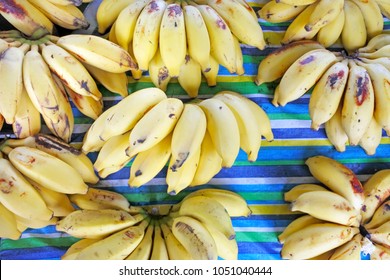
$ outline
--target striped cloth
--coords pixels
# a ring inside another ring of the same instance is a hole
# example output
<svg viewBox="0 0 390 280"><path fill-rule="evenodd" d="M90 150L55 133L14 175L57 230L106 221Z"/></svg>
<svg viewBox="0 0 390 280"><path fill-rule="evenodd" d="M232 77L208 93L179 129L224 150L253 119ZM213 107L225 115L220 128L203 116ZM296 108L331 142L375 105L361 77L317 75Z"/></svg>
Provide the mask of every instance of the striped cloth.
<svg viewBox="0 0 390 280"><path fill-rule="evenodd" d="M233 218L233 224L237 234L240 260L280 260L281 245L277 239L278 234L298 215L289 211L289 206L283 199L283 193L298 184L316 182L303 162L309 157L317 155L325 155L340 161L353 170L361 181L365 181L369 176L381 169L390 168L390 142L385 133L375 155L368 157L360 147L348 146L344 153L337 152L328 140L323 127L316 131L311 130L308 109L309 93L283 107L274 107L271 102L275 85L271 83L258 86L253 82L257 72L258 64L264 56L276 48L288 24L271 24L259 19L269 46L263 51L242 45L246 72L243 76L231 75L221 66L217 86L210 88L203 82L200 91L200 98L206 98L222 90L231 90L239 92L258 103L267 113L270 118L275 138L273 142L263 140L257 162L249 163L241 150L233 167L223 170L205 186L186 189L175 196L169 196L166 192L165 177L166 169L148 184L138 189L130 189L127 185L130 164L123 169L99 182L96 186L118 192L126 196L133 205L174 203L181 200L185 195L194 190L207 187L227 189L238 193L245 198L253 213L249 218ZM26 259L30 260L59 259L77 239L55 230L54 225L42 229L26 230L18 241L0 239L0 259ZM84 133L93 121L84 116L73 107L76 123L72 143L80 146ZM137 82L129 76L129 91L133 92L142 88L153 86L147 74ZM178 97L184 100L189 99L178 83L172 82L167 88L167 95ZM107 108L120 101L120 97L100 88L104 94L104 104ZM250 2L256 11L267 1L258 0ZM390 21L385 18L385 30L390 32ZM98 154L92 153L88 155L94 160Z"/></svg>

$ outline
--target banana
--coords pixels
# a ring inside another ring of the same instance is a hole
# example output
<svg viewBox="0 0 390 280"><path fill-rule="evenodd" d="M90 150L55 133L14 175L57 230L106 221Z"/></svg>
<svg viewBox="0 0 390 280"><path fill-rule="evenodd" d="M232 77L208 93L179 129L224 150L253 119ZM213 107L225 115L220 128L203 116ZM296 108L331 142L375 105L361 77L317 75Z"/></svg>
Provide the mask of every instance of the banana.
<svg viewBox="0 0 390 280"><path fill-rule="evenodd" d="M61 260L75 260L76 257L80 251L90 245L100 240L98 239L88 239L84 238L86 239L81 239L72 244L61 257Z"/></svg>
<svg viewBox="0 0 390 280"><path fill-rule="evenodd" d="M172 232L171 228L166 224L165 223L161 223L161 225L160 225L167 249L168 255L170 260L191 260L192 258L190 254L189 253L179 241Z"/></svg>
<svg viewBox="0 0 390 280"><path fill-rule="evenodd" d="M83 13L79 8L74 5L60 5L52 3L49 1L31 0L27 0L44 14L50 21L57 25L70 30L87 29L90 25Z"/></svg>
<svg viewBox="0 0 390 280"><path fill-rule="evenodd" d="M162 231L160 226L159 221L155 221L154 229L153 242L152 251L150 256L150 260L167 260L169 259L167 247L164 237L162 235Z"/></svg>
<svg viewBox="0 0 390 280"><path fill-rule="evenodd" d="M118 135L112 137L106 141L100 150L96 159L94 163L94 168L98 173L100 178L105 178L111 174L121 169L125 166L130 162L132 158L126 155L126 150L129 146L129 140L130 131L125 133Z"/></svg>
<svg viewBox="0 0 390 280"><path fill-rule="evenodd" d="M88 130L83 140L82 150L86 153L99 150L108 139L116 135L119 135L130 131L144 114L161 101L167 98L166 94L161 90L157 88L146 88L134 92L121 100L121 101L104 111L93 123Z"/></svg>
<svg viewBox="0 0 390 280"><path fill-rule="evenodd" d="M211 87L216 86L220 67L218 62L217 62L215 58L210 55L209 59L210 61L210 68L205 70L202 69L202 73L205 79L208 86Z"/></svg>
<svg viewBox="0 0 390 280"><path fill-rule="evenodd" d="M260 18L265 20L271 23L281 23L291 21L303 11L308 5L294 5L286 4L281 2L277 2L274 0L266 2L257 13Z"/></svg>
<svg viewBox="0 0 390 280"><path fill-rule="evenodd" d="M53 43L53 44L42 45L42 56L50 68L66 85L77 93L83 95L92 97L97 100L100 100L102 98L102 94L99 90L95 81L87 70L78 59L77 59L71 54L63 48Z"/></svg>
<svg viewBox="0 0 390 280"><path fill-rule="evenodd" d="M101 69L91 65L84 63L83 65L95 80L102 85L108 90L114 93L116 93L125 98L128 94L128 78L126 73L125 72L119 73L114 73L107 71Z"/></svg>
<svg viewBox="0 0 390 280"><path fill-rule="evenodd" d="M160 50L158 49L149 64L149 70L148 70L150 78L152 82L155 86L163 91L166 91L170 80L171 80L168 69L162 60L160 52Z"/></svg>
<svg viewBox="0 0 390 280"><path fill-rule="evenodd" d="M358 144L359 146L363 148L367 155L374 155L376 152L377 147L379 146L382 138L382 127L376 120L374 116L371 120L369 125L366 131L360 140Z"/></svg>
<svg viewBox="0 0 390 280"><path fill-rule="evenodd" d="M316 36L316 40L322 45L327 48L338 42L339 39L341 35L345 20L345 13L343 9L342 9L335 19L331 21L327 24L325 26L321 27Z"/></svg>
<svg viewBox="0 0 390 280"><path fill-rule="evenodd" d="M73 147L69 144L58 138L50 135L40 133L32 136L27 137L23 139L7 139L5 144L13 148L20 146L25 146L29 147L36 148L58 158L68 164L74 167L79 173L85 182L94 184L98 182L98 178L94 171L93 165L90 159L83 153L79 150Z"/></svg>
<svg viewBox="0 0 390 280"><path fill-rule="evenodd" d="M230 108L234 115L236 119L239 128L240 138L240 146L243 151L247 154L248 161L255 162L257 159L261 144L261 131L260 124L256 120L253 113L249 107L248 102L234 94L230 94L227 92L222 92L217 94L213 97L222 101Z"/></svg>
<svg viewBox="0 0 390 280"><path fill-rule="evenodd" d="M133 58L130 55L127 50L122 48L118 45L109 41L109 40L103 38L95 35L79 34L70 34L59 38L55 43L70 52L81 61L83 62L112 73L119 73L126 72L133 69L137 69L137 65Z"/></svg>
<svg viewBox="0 0 390 280"><path fill-rule="evenodd" d="M161 101L146 113L136 124L132 130L129 137L130 145L126 152L129 157L133 157L138 153L146 150L150 148L166 137L170 133L172 132L183 111L184 104L180 99L174 98L166 98Z"/></svg>
<svg viewBox="0 0 390 280"><path fill-rule="evenodd" d="M0 231L0 237L3 238L8 238L14 240L16 240L20 238L21 234L21 232L17 227L16 217L15 217L14 213L9 210L1 203L0 204L0 222L1 226Z"/></svg>
<svg viewBox="0 0 390 280"><path fill-rule="evenodd" d="M380 7L376 1L377 0L363 0L365 1L357 0L351 0L359 7L364 19L365 24L367 33L367 39L369 40L377 35L381 34L383 30L384 26L383 16L382 16Z"/></svg>
<svg viewBox="0 0 390 280"><path fill-rule="evenodd" d="M222 169L222 159L216 150L209 133L206 130L203 140L201 144L199 162L193 179L189 186L196 186L206 184Z"/></svg>
<svg viewBox="0 0 390 280"><path fill-rule="evenodd" d="M369 74L365 68L356 64L357 63L350 62L350 68L348 82L345 90L342 111L342 125L348 137L350 145L357 145L368 127L374 113L375 95L373 85Z"/></svg>
<svg viewBox="0 0 390 280"><path fill-rule="evenodd" d="M224 66L230 73L236 73L236 60L235 47L234 42L233 35L228 25L224 19L220 15L217 11L208 5L196 5L201 14L206 24L209 35L210 41L210 53L220 65Z"/></svg>
<svg viewBox="0 0 390 280"><path fill-rule="evenodd" d="M376 1L378 4L382 13L386 18L390 18L390 4L388 0L376 0Z"/></svg>
<svg viewBox="0 0 390 280"><path fill-rule="evenodd" d="M139 15L149 1L150 0L142 0L140 1L135 1L124 8L122 10L119 14L115 21L114 25L120 27L110 31L111 32L115 33L116 40L118 45L120 45L123 49L128 50L129 46L131 43L133 38L135 26Z"/></svg>
<svg viewBox="0 0 390 280"><path fill-rule="evenodd" d="M282 3L290 5L295 5L299 6L304 5L309 5L317 1L318 0L276 0L277 3Z"/></svg>
<svg viewBox="0 0 390 280"><path fill-rule="evenodd" d="M31 36L35 35L39 33L53 33L54 25L48 18L33 5L29 1L25 0L15 0L11 1L0 1L0 14L10 23L17 29L27 36Z"/></svg>
<svg viewBox="0 0 390 280"><path fill-rule="evenodd" d="M149 219L144 219L140 224L134 225L112 234L88 246L84 249L82 249L76 257L77 260L91 260L95 259L108 260L122 260L126 258L137 246L142 240L145 234L145 229L149 223Z"/></svg>
<svg viewBox="0 0 390 280"><path fill-rule="evenodd" d="M81 209L90 210L115 209L120 210L129 211L130 207L130 204L126 197L121 194L109 190L90 187L87 192L88 193L82 194L70 194L69 197L70 201Z"/></svg>
<svg viewBox="0 0 390 280"><path fill-rule="evenodd" d="M311 191L302 194L298 196L295 200L291 202L291 210L306 213L316 218L326 221L344 225L358 227L359 225L360 218L358 209L354 208L352 204L346 199L342 196L336 193L327 191Z"/></svg>
<svg viewBox="0 0 390 280"><path fill-rule="evenodd" d="M164 12L167 6L166 2L162 0L151 0L145 7L140 14L137 21L134 32L133 39L132 47L134 54L134 56L138 64L138 68L143 71L147 71L149 63L155 54L159 46L160 25L161 25Z"/></svg>
<svg viewBox="0 0 390 280"><path fill-rule="evenodd" d="M362 13L359 7L353 2L349 0L346 0L344 4L344 9L345 17L344 26L341 35L341 41L343 46L348 52L352 52L362 47L366 44L367 38L367 32L364 18ZM349 36L352 32L355 36Z"/></svg>
<svg viewBox="0 0 390 280"><path fill-rule="evenodd" d="M321 28L326 25L330 22L336 19L336 18L343 9L344 4L344 0L320 0L313 11L308 22L305 26L306 31L310 31L314 28Z"/></svg>
<svg viewBox="0 0 390 280"><path fill-rule="evenodd" d="M39 194L24 177L13 165L10 161L4 158L0 158L0 190L1 188L0 197L0 203L10 211L16 215L24 217L28 219L33 219L50 220L53 215L52 211L48 209L43 199Z"/></svg>
<svg viewBox="0 0 390 280"><path fill-rule="evenodd" d="M291 202L298 198L301 194L311 191L326 191L327 189L320 185L316 184L300 184L293 187L289 190L284 192L284 200L288 202Z"/></svg>
<svg viewBox="0 0 390 280"><path fill-rule="evenodd" d="M381 48L385 46L390 44L390 34L386 33L382 33L382 34L377 35L370 39L369 40L366 45L358 49L358 53L370 53L376 51Z"/></svg>
<svg viewBox="0 0 390 280"><path fill-rule="evenodd" d="M360 210L363 204L365 188L363 188L362 184L352 170L347 167L341 163L335 160L325 156L314 156L308 158L305 162L314 178L322 183L331 190L347 199L350 203L356 210Z"/></svg>
<svg viewBox="0 0 390 280"><path fill-rule="evenodd" d="M304 9L298 16L294 18L287 28L285 32L281 41L282 44L287 44L292 42L301 40L306 39L313 39L320 29L320 27L315 26L308 32L305 27L309 23L311 15L312 15L318 3L318 2L311 4Z"/></svg>
<svg viewBox="0 0 390 280"><path fill-rule="evenodd" d="M189 103L184 105L183 111L172 133L171 150L172 154L169 167L174 172L179 171L183 164L189 159L197 154L203 140L207 127L207 122L205 113L198 105Z"/></svg>
<svg viewBox="0 0 390 280"><path fill-rule="evenodd" d="M379 244L374 244L374 250L370 255L370 259L373 260L390 260L390 249L387 247L383 246Z"/></svg>
<svg viewBox="0 0 390 280"><path fill-rule="evenodd" d="M81 176L75 168L58 158L38 149L25 146L20 146L12 149L8 154L9 159L16 168L24 175L46 188L63 193L69 194L74 193L87 193L88 187Z"/></svg>
<svg viewBox="0 0 390 280"><path fill-rule="evenodd" d="M369 64L380 64L385 67L389 72L390 70L390 57L382 57L374 59L370 59L362 57L359 57L359 61L356 63L360 64L359 63L360 60L362 63Z"/></svg>
<svg viewBox="0 0 390 280"><path fill-rule="evenodd" d="M55 225L59 218L54 216L49 220L31 219L29 219L15 215L16 216L16 220L19 228L23 227L27 229L28 228L34 229L38 229L45 228L45 227Z"/></svg>
<svg viewBox="0 0 390 280"><path fill-rule="evenodd" d="M336 150L340 152L344 152L346 149L346 145L348 142L348 138L347 134L346 134L341 122L342 121L341 114L342 106L342 102L341 102L333 116L326 122L324 126L325 128L325 132L328 139L335 148Z"/></svg>
<svg viewBox="0 0 390 280"><path fill-rule="evenodd" d="M286 104L299 98L304 94L317 82L330 66L334 64L337 60L337 58L333 52L325 49L315 49L304 54L293 63L286 71L281 79L273 98L272 103L276 106L285 106Z"/></svg>
<svg viewBox="0 0 390 280"><path fill-rule="evenodd" d="M69 5L73 5L77 7L82 5L83 1L81 0L46 0L54 4L64 6Z"/></svg>
<svg viewBox="0 0 390 280"><path fill-rule="evenodd" d="M390 49L390 45L385 45L387 46L384 46L375 51L368 53L359 53L359 56L362 57L370 59L378 59L384 57L390 57L389 53Z"/></svg>
<svg viewBox="0 0 390 280"><path fill-rule="evenodd" d="M390 221L388 221L375 228L368 229L367 231L369 235L370 240L374 242L375 243L382 245L388 248L390 247Z"/></svg>
<svg viewBox="0 0 390 280"><path fill-rule="evenodd" d="M194 98L198 96L198 95L202 80L202 76L201 65L187 54L183 63L180 67L180 71L177 79L180 85L188 95L189 97Z"/></svg>
<svg viewBox="0 0 390 280"><path fill-rule="evenodd" d="M15 116L14 122L12 124L12 128L15 135L19 139L28 137L36 134L41 131L41 116L39 112L33 104L27 92L23 86L22 93L18 102L17 110Z"/></svg>
<svg viewBox="0 0 390 280"><path fill-rule="evenodd" d="M262 29L257 19L255 20L249 11L236 0L208 0L206 3L216 10L219 15L223 18L229 27L231 31L238 39L238 40L244 44L256 47L260 50L262 50L266 47L266 43L264 38Z"/></svg>
<svg viewBox="0 0 390 280"><path fill-rule="evenodd" d="M210 70L210 40L208 31L204 20L198 9L194 6L190 5L184 5L183 10L185 23L187 44L187 51L191 59L193 59L198 62L204 72Z"/></svg>
<svg viewBox="0 0 390 280"><path fill-rule="evenodd" d="M115 22L119 15L121 11L127 7L129 5L135 2L134 0L116 0L112 1L108 0L105 0L100 3L98 8L96 12L96 18L98 26L98 31L100 34L104 34L111 25Z"/></svg>
<svg viewBox="0 0 390 280"><path fill-rule="evenodd" d="M239 127L233 112L231 110L225 103L220 100L213 98L200 101L199 106L205 111L207 122L207 129L215 146L217 151L222 159L222 167L231 167L234 163L240 149L240 134Z"/></svg>
<svg viewBox="0 0 390 280"><path fill-rule="evenodd" d="M20 101L21 96L23 92L23 72L22 68L23 64L23 59L25 54L29 48L27 44L25 44L21 47L10 47L1 53L0 60L0 76L2 77L2 81L0 85L0 96L1 100L0 107L0 112L4 118L6 123L10 124L14 123L16 114L18 109L18 104Z"/></svg>
<svg viewBox="0 0 390 280"><path fill-rule="evenodd" d="M181 216L174 218L172 224L172 232L174 235L188 252L194 260L216 260L218 256L217 249L215 242L211 235L201 222L191 217L185 216Z"/></svg>
<svg viewBox="0 0 390 280"><path fill-rule="evenodd" d="M130 174L128 182L128 185L133 188L140 187L145 184L152 180L167 164L171 155L171 144L172 134L170 134L155 145L148 149L144 151L138 153L135 157L130 168ZM127 140L128 143L128 137Z"/></svg>
<svg viewBox="0 0 390 280"><path fill-rule="evenodd" d="M332 223L321 223L317 224L313 224L295 232L286 238L281 251L281 255L283 259L307 259L315 257L321 254L338 247L344 244L353 238L353 237L360 232L358 228L345 226Z"/></svg>
<svg viewBox="0 0 390 280"><path fill-rule="evenodd" d="M361 260L362 239L363 239L362 235L360 234L356 234L352 239L343 245L335 249L335 250L329 259L332 260Z"/></svg>
<svg viewBox="0 0 390 280"><path fill-rule="evenodd" d="M364 226L365 229L370 229L378 227L383 224L389 221L390 221L390 201L385 201L377 208L368 223L367 222Z"/></svg>
<svg viewBox="0 0 390 280"><path fill-rule="evenodd" d="M330 66L325 72L314 86L310 97L309 106L309 113L311 120L311 129L318 130L320 126L328 121L335 113L343 96L344 90L346 86L349 72L348 61L344 59L344 61L337 62Z"/></svg>
<svg viewBox="0 0 390 280"><path fill-rule="evenodd" d="M271 82L275 81L283 76L283 75L292 64L303 55L308 52L315 49L320 49L324 48L316 41L312 40L300 40L300 41L287 44L280 47L274 50L262 59L258 67L257 74L255 78L255 83L259 86L264 83Z"/></svg>
<svg viewBox="0 0 390 280"><path fill-rule="evenodd" d="M364 196L365 198L361 210L362 220L362 224L367 223L371 219L374 214L376 210L390 195L389 181L390 179L390 170L386 169L383 169L370 176L368 180L364 184Z"/></svg>
<svg viewBox="0 0 390 280"><path fill-rule="evenodd" d="M178 3L169 3L166 8L163 15L159 32L159 41L158 45L162 59L168 70L171 77L178 77L181 69L180 69L185 60L187 52L187 42L186 35L184 14L180 4Z"/></svg>
<svg viewBox="0 0 390 280"><path fill-rule="evenodd" d="M236 59L236 74L239 75L244 75L245 73L244 61L243 54L241 47L241 44L238 39L235 35L233 35L234 43L235 43Z"/></svg>
<svg viewBox="0 0 390 280"><path fill-rule="evenodd" d="M146 229L145 232L144 236L142 240L138 245L125 259L126 260L149 260L150 258L151 253L153 244L153 240L154 226L151 224L149 224Z"/></svg>
<svg viewBox="0 0 390 280"><path fill-rule="evenodd" d="M282 232L278 236L278 241L283 245L286 239L286 238L295 232L304 228L308 226L308 225L321 223L326 222L312 216L308 214L305 214L295 219L288 224Z"/></svg>
<svg viewBox="0 0 390 280"><path fill-rule="evenodd" d="M219 257L225 260L237 260L238 258L238 247L237 240L235 239L229 239L220 231L214 227L210 227L208 224L204 224L207 229L215 241L216 246L217 248L217 252Z"/></svg>
<svg viewBox="0 0 390 280"><path fill-rule="evenodd" d="M143 220L144 216L140 214L134 216L123 210L106 209L94 210L87 210L76 210L60 220L56 225L56 230L58 231L65 232L70 235L78 238L99 239L109 236L111 234L134 225Z"/></svg>
<svg viewBox="0 0 390 280"><path fill-rule="evenodd" d="M0 132L4 124L4 118L0 113Z"/></svg>

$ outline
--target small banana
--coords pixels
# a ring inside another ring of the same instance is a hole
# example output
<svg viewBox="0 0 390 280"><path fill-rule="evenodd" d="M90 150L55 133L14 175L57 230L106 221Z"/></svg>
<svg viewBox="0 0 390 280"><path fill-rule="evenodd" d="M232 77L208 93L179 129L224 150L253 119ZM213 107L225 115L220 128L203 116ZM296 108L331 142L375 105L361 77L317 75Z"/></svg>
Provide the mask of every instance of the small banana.
<svg viewBox="0 0 390 280"><path fill-rule="evenodd" d="M368 223L367 222L364 226L365 229L369 229L378 227L386 222L390 221L390 201L385 201L377 208Z"/></svg>
<svg viewBox="0 0 390 280"><path fill-rule="evenodd" d="M365 46L362 47L357 50L360 53L369 53L374 52L383 47L389 44L390 44L390 34L386 33L382 33L382 34L377 35L370 39Z"/></svg>
<svg viewBox="0 0 390 280"><path fill-rule="evenodd" d="M280 23L284 22L291 21L303 11L308 5L292 5L279 2L272 0L265 3L257 13L261 19L263 19L271 23Z"/></svg>
<svg viewBox="0 0 390 280"><path fill-rule="evenodd" d="M344 0L322 0L317 2L318 3L310 16L308 23L304 26L307 31L311 31L314 28L321 28L325 26L336 18L343 9L344 4Z"/></svg>
<svg viewBox="0 0 390 280"><path fill-rule="evenodd" d="M374 155L376 152L376 150L380 144L382 137L382 127L376 120L374 116L371 120L369 125L366 131L360 140L358 144L359 146L363 148L367 155Z"/></svg>
<svg viewBox="0 0 390 280"><path fill-rule="evenodd" d="M14 213L9 210L1 203L0 204L0 222L1 226L0 231L0 237L3 238L8 238L14 240L15 240L19 239L22 233L21 232L18 228L16 218Z"/></svg>
<svg viewBox="0 0 390 280"><path fill-rule="evenodd" d="M216 228L211 226L208 224L204 224L214 240L217 248L217 252L219 257L225 260L237 260L238 258L238 246L237 241L234 237L234 239L228 239L221 231Z"/></svg>
<svg viewBox="0 0 390 280"><path fill-rule="evenodd" d="M189 97L194 98L198 96L199 91L202 81L202 76L201 65L187 54L183 63L180 67L180 71L177 79L180 85L188 95Z"/></svg>
<svg viewBox="0 0 390 280"><path fill-rule="evenodd" d="M335 19L324 26L319 30L316 36L316 40L322 45L327 48L338 42L339 39L341 35L345 20L345 13L343 9L341 11Z"/></svg>
<svg viewBox="0 0 390 280"><path fill-rule="evenodd" d="M134 2L134 0L118 0L114 1L102 1L99 6L96 12L96 18L98 27L98 31L100 34L104 34L107 30L110 26L111 27L118 17L121 11Z"/></svg>
<svg viewBox="0 0 390 280"><path fill-rule="evenodd" d="M81 239L72 244L61 257L61 260L75 260L75 259L79 252L88 246L93 244L100 240L101 239L91 239L83 238L85 239Z"/></svg>
<svg viewBox="0 0 390 280"><path fill-rule="evenodd" d="M159 221L155 221L154 230L152 251L150 256L150 260L167 260L169 259L167 245L163 236L162 237L162 232Z"/></svg>
<svg viewBox="0 0 390 280"><path fill-rule="evenodd" d="M390 57L389 53L390 49L390 45L385 45L387 46L384 46L375 51L368 53L359 53L359 56L362 57L370 59L376 59L384 57Z"/></svg>
<svg viewBox="0 0 390 280"><path fill-rule="evenodd" d="M330 141L333 146L334 144L335 149L340 152L344 152L346 149L346 145L348 142L348 137L342 125L341 119L342 103L343 102L341 102L333 116L325 123L325 132L329 141Z"/></svg>
<svg viewBox="0 0 390 280"><path fill-rule="evenodd" d="M160 50L158 49L149 64L149 71L148 69L150 79L155 86L163 91L167 91L167 87L171 79L168 69L162 60L160 52Z"/></svg>
<svg viewBox="0 0 390 280"><path fill-rule="evenodd" d="M359 0L352 0L352 2L356 4L359 7L364 19L364 22L366 27L367 35L367 39L369 40L377 35L381 34L383 30L384 26L383 16L382 16L380 7L376 1L377 0L367 0L363 1Z"/></svg>
<svg viewBox="0 0 390 280"><path fill-rule="evenodd" d="M390 247L390 221L386 221L381 225L375 228L366 229L369 235L370 240L374 242L375 243L382 245L388 248Z"/></svg>
<svg viewBox="0 0 390 280"><path fill-rule="evenodd" d="M191 260L192 258L190 254L189 253L179 241L172 232L171 228L166 224L162 222L160 226L162 231L163 237L165 241L168 253L168 255L170 260Z"/></svg>
<svg viewBox="0 0 390 280"><path fill-rule="evenodd" d="M370 259L373 260L390 260L390 248L383 246L379 244L374 244L374 251L370 253Z"/></svg>
<svg viewBox="0 0 390 280"><path fill-rule="evenodd" d="M49 220L33 219L29 219L15 215L18 227L20 228L24 227L25 228L37 229L46 228L44 227L55 225L59 218L54 216Z"/></svg>
<svg viewBox="0 0 390 280"><path fill-rule="evenodd" d="M153 245L153 240L154 226L151 224L149 224L146 229L145 232L144 236L142 240L137 246L125 259L126 260L149 260L150 258Z"/></svg>
<svg viewBox="0 0 390 280"><path fill-rule="evenodd" d="M314 217L308 214L304 215L300 216L289 223L284 229L278 236L278 241L283 245L286 239L286 238L295 232L304 228L308 226L308 225L321 223L326 222L322 220Z"/></svg>
<svg viewBox="0 0 390 280"><path fill-rule="evenodd" d="M356 234L352 239L343 245L335 249L335 250L329 259L332 260L361 260L362 239L363 239L362 235L360 234Z"/></svg>
<svg viewBox="0 0 390 280"><path fill-rule="evenodd" d="M341 40L342 44L347 51L348 52L352 52L362 47L366 44L367 38L367 31L364 18L362 13L359 7L353 2L349 0L344 1L344 9L345 19L343 29L341 35ZM352 32L355 36L349 36Z"/></svg>
<svg viewBox="0 0 390 280"><path fill-rule="evenodd" d="M311 191L324 191L328 190L324 187L320 185L316 184L300 184L293 187L289 190L285 192L284 193L284 200L288 202L292 202L302 194Z"/></svg>
<svg viewBox="0 0 390 280"><path fill-rule="evenodd" d="M210 61L210 68L209 68L205 70L202 69L202 73L205 79L208 86L211 87L216 86L220 67L219 63L218 63L214 57L210 55L209 59Z"/></svg>

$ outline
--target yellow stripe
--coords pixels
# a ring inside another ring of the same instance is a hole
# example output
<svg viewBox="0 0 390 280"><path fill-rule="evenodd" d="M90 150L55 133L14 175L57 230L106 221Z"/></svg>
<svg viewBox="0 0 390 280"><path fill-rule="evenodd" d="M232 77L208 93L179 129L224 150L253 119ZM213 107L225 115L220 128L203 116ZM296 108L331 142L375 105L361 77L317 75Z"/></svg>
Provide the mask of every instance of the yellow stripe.
<svg viewBox="0 0 390 280"><path fill-rule="evenodd" d="M289 206L288 204L274 204L276 205L270 204L266 204L268 205L248 205L252 212L252 215L286 215L295 214L298 212L294 212L290 211Z"/></svg>
<svg viewBox="0 0 390 280"><path fill-rule="evenodd" d="M332 145L328 139L320 139L316 140L312 139L302 139L288 140L282 139L284 140L275 140L271 142L263 141L263 146L274 146L272 147L279 146L328 146ZM386 138L382 137L381 142L381 144L390 144L390 138Z"/></svg>

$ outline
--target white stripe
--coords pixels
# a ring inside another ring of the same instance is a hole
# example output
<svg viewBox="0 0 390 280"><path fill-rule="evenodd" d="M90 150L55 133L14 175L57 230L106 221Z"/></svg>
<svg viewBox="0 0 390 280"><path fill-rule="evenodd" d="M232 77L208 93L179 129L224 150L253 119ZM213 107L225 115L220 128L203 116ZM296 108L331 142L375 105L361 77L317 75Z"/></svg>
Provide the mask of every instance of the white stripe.
<svg viewBox="0 0 390 280"><path fill-rule="evenodd" d="M43 234L37 233L23 233L20 238L22 239L29 238L56 238L69 237L71 236L66 233L60 232L59 233L55 232L56 233L41 233Z"/></svg>
<svg viewBox="0 0 390 280"><path fill-rule="evenodd" d="M284 227L234 227L234 229L236 233L239 232L280 232L284 230L286 228Z"/></svg>

